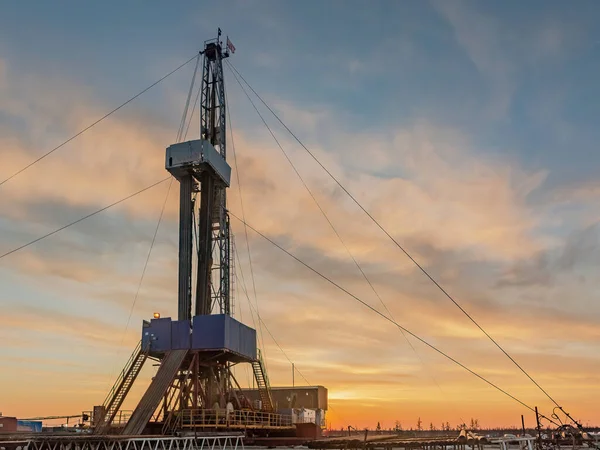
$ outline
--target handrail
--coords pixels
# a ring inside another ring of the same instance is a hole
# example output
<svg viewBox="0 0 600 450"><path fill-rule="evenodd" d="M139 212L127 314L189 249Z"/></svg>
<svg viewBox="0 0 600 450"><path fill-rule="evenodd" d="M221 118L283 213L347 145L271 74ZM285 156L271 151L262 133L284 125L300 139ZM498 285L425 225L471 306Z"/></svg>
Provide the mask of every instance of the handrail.
<svg viewBox="0 0 600 450"><path fill-rule="evenodd" d="M259 362L261 366L263 378L265 382L267 389L270 389L270 384L268 376L262 355L261 349L257 349L258 357Z"/></svg>
<svg viewBox="0 0 600 450"><path fill-rule="evenodd" d="M125 426L127 423L133 412L133 410L119 410L118 414L116 415L115 416L111 423L111 426Z"/></svg>
<svg viewBox="0 0 600 450"><path fill-rule="evenodd" d="M106 409L114 395L124 379L127 373L131 367L141 351L142 342L140 340L131 355L124 367L117 378L113 386L109 392L102 406Z"/></svg>
<svg viewBox="0 0 600 450"><path fill-rule="evenodd" d="M225 411L209 409L188 409L177 412L177 419L180 428L284 428L293 427L292 415L288 415L248 410Z"/></svg>
<svg viewBox="0 0 600 450"><path fill-rule="evenodd" d="M271 393L270 384L266 368L260 349L257 349L257 354L258 358L257 361L261 376L263 380L264 384L264 388L266 397L267 397L268 405L264 405L263 404L263 408L267 407L268 410L273 411L275 406L272 397ZM261 391L260 386L257 386L259 390L261 398L263 395ZM256 374L256 367L255 369L255 376Z"/></svg>

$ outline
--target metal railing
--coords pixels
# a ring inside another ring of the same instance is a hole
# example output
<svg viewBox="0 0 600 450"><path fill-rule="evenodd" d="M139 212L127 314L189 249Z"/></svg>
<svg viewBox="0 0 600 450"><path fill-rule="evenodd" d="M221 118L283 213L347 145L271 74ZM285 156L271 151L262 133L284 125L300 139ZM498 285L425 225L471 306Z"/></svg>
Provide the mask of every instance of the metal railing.
<svg viewBox="0 0 600 450"><path fill-rule="evenodd" d="M115 416L111 424L111 426L118 427L124 427L127 423L129 420L131 416L133 411L131 410L120 410Z"/></svg>
<svg viewBox="0 0 600 450"><path fill-rule="evenodd" d="M120 427L125 426L132 414L133 410L119 410L111 423L111 426ZM82 414L87 415L90 419L90 423L94 424L96 419L93 411L83 411Z"/></svg>
<svg viewBox="0 0 600 450"><path fill-rule="evenodd" d="M176 413L177 426L183 428L216 428L241 429L264 428L290 428L294 427L291 415L280 414L246 410L230 411L231 412L209 409L188 409Z"/></svg>
<svg viewBox="0 0 600 450"><path fill-rule="evenodd" d="M257 349L258 359L262 369L264 381L266 386L267 391L269 392L269 397L270 395L270 383L267 372L265 363L260 349Z"/></svg>
<svg viewBox="0 0 600 450"><path fill-rule="evenodd" d="M112 399L115 395L120 386L125 378L129 370L134 363L138 356L141 351L142 344L141 339L136 346L130 357L125 365L123 369L119 374L116 380L111 389L107 395L103 404L106 411L107 411Z"/></svg>

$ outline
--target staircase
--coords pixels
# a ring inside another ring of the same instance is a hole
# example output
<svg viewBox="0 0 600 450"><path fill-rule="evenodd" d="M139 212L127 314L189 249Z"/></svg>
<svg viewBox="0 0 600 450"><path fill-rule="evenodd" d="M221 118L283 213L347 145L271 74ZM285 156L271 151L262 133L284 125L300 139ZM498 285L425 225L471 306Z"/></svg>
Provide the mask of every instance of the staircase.
<svg viewBox="0 0 600 450"><path fill-rule="evenodd" d="M171 384L175 376L178 372L188 352L187 348L180 350L172 350L166 354L162 361L157 373L133 413L124 429L122 434L130 436L133 435L140 435L148 423Z"/></svg>
<svg viewBox="0 0 600 450"><path fill-rule="evenodd" d="M106 398L103 404L103 409L104 413L102 417L95 426L93 434L106 434L130 389L141 370L148 356L148 349L142 349L141 340L136 347Z"/></svg>
<svg viewBox="0 0 600 450"><path fill-rule="evenodd" d="M271 395L270 387L268 378L261 352L259 349L258 354L258 359L252 362L255 377L262 405L262 410L266 412L274 412L274 407Z"/></svg>

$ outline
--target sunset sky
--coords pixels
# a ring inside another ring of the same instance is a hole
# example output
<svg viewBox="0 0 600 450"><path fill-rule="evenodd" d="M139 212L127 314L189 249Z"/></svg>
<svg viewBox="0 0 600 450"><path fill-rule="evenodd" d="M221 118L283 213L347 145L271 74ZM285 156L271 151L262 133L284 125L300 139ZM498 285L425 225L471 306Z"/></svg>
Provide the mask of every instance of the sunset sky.
<svg viewBox="0 0 600 450"><path fill-rule="evenodd" d="M599 423L600 265L600 126L600 5L596 2L326 1L6 2L0 14L0 181L59 144L197 53L220 26L238 48L230 60L313 152L377 219L554 398L583 423ZM174 183L138 300L128 318L168 185L164 183L132 199L0 260L0 412L20 416L75 414L101 403L140 336L141 321L156 312L176 316L178 191ZM530 427L536 421L532 413L410 337L414 350L394 326L316 276L257 235L249 231L258 305L263 322L298 369L295 380L329 388L331 426L414 426L420 416L425 426L479 419L481 426L519 425L521 413ZM191 63L128 106L0 187L0 255L166 177L163 151L174 142L193 70ZM275 133L397 322L543 413L550 415L553 404L385 237L271 116L265 115ZM374 307L386 313L226 68L226 84L247 222ZM291 364L263 328L263 344L272 385L292 385ZM252 292L243 226L232 219L241 264L235 264ZM235 296L235 317L254 327L249 306L238 281ZM148 365L127 406L131 408L156 369ZM231 212L242 216L237 181L228 192ZM198 137L197 113L187 139ZM247 385L247 370L238 368L238 378Z"/></svg>

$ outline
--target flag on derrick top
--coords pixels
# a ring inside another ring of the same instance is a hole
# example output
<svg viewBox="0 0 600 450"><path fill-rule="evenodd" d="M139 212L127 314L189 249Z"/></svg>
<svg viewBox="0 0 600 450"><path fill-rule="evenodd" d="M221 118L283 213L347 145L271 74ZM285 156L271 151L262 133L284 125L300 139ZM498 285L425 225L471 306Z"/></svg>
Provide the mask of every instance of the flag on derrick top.
<svg viewBox="0 0 600 450"><path fill-rule="evenodd" d="M228 49L230 50L232 54L235 53L235 47L228 37L227 38L227 44L226 44Z"/></svg>

